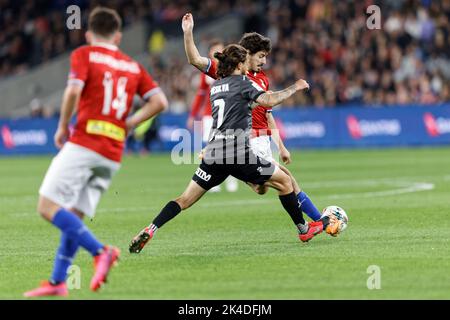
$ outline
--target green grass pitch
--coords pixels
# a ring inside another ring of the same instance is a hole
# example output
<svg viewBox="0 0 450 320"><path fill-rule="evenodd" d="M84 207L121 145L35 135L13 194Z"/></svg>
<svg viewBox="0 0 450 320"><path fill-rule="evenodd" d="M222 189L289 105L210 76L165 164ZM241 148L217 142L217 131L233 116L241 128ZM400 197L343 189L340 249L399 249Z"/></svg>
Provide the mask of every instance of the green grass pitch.
<svg viewBox="0 0 450 320"><path fill-rule="evenodd" d="M149 223L166 203L180 194L192 176L197 165L173 165L169 153L145 157L126 157L121 170L101 202L95 220L85 222L103 242L117 245L122 251L120 265L112 270L107 286L98 293L89 292L89 282L93 272L92 258L81 249L74 262L81 270L81 288L70 290L70 299L401 299L450 299L450 148L412 149L317 151L293 152L293 162L289 167L305 190L320 209L328 205L338 205L345 209L349 217L349 228L336 239L323 233L306 244L300 242L290 218L283 210L274 190L262 197L253 193L242 182L238 193L207 194L199 202L163 227L139 255L128 254L128 242L142 228ZM35 214L37 192L51 157L0 158L0 299L21 299L23 292L33 288L50 275L60 232ZM368 290L369 266L378 266L380 271L380 289Z"/></svg>

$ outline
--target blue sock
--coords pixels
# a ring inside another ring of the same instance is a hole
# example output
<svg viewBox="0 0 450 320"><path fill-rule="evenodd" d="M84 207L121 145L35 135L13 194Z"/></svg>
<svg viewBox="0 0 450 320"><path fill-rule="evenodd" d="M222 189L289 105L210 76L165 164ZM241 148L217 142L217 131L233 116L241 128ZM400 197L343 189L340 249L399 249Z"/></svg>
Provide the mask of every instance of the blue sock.
<svg viewBox="0 0 450 320"><path fill-rule="evenodd" d="M316 221L320 219L321 215L320 211L319 211L309 198L305 192L301 191L301 192L297 194L297 197L300 208L304 213L314 221Z"/></svg>
<svg viewBox="0 0 450 320"><path fill-rule="evenodd" d="M55 214L52 223L57 227L71 239L75 241L94 256L98 255L105 245L99 242L84 224L80 218L73 213L62 208Z"/></svg>
<svg viewBox="0 0 450 320"><path fill-rule="evenodd" d="M55 284L60 283L65 281L67 276L67 270L71 265L79 246L77 241L70 238L66 233L61 233L60 246L57 251L54 264L53 272L50 281Z"/></svg>

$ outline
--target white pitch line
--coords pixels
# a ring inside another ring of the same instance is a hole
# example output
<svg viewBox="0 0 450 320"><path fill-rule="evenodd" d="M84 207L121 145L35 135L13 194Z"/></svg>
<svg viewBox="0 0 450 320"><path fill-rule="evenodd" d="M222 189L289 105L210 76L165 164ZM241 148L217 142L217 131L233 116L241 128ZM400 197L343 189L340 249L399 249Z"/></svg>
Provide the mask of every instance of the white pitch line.
<svg viewBox="0 0 450 320"><path fill-rule="evenodd" d="M336 194L321 196L315 196L315 198L335 199L362 198L379 197L397 195L432 190L436 186L432 183L424 182L410 182L382 179L378 180L360 180L362 186L363 185L370 186L383 184L400 187L395 189L375 191L370 192L352 193ZM206 208L213 207L220 207L239 206L244 207L250 205L256 205L278 203L278 199L274 197L268 198L269 197L263 198L257 196L261 198L214 202L208 203L199 203L193 206ZM97 210L98 213L107 212L137 212L135 211L149 212L160 209L160 207L154 206L141 206L139 207L118 207L110 209L103 208ZM320 182L305 185L311 189L313 184L317 187L322 184L322 187L328 186L349 185L344 181L342 184L341 181L329 181L321 183ZM7 214L17 217L27 216L34 213L30 212L12 212ZM450 175L446 177L450 179Z"/></svg>
<svg viewBox="0 0 450 320"><path fill-rule="evenodd" d="M362 198L377 197L397 195L401 194L419 192L424 191L428 191L434 189L435 185L432 183L414 183L413 185L406 187L398 189L386 190L370 192L357 193L353 193L327 196L328 199L333 199L354 198Z"/></svg>
<svg viewBox="0 0 450 320"><path fill-rule="evenodd" d="M194 204L194 207L202 207L206 208L211 207L236 206L255 205L274 203L279 201L276 199L264 199L260 198L260 199L225 201L209 203L202 203ZM160 209L160 207L152 206L143 206L141 207L117 208L109 209L103 208L96 211L99 212L129 212L144 211L146 212L154 210Z"/></svg>
<svg viewBox="0 0 450 320"><path fill-rule="evenodd" d="M305 188L317 188L332 187L336 187L345 186L343 187L352 186L377 186L381 185L396 186L408 186L417 182L388 178L381 178L379 179L352 180L337 180L313 182L310 183L306 182L301 184L301 186L305 186Z"/></svg>
<svg viewBox="0 0 450 320"><path fill-rule="evenodd" d="M395 181L397 182L394 184L401 185L401 188L397 189L385 190L369 192L336 194L323 196L315 196L315 198L334 199L363 198L378 197L397 195L432 190L436 186L432 183L422 182L415 182L411 184L404 182ZM280 201L275 198L267 198L261 199L238 200L232 201L234 200L208 203L200 203L193 206L206 208L211 207L222 207L237 206L256 205L276 203ZM98 210L98 212L119 212L126 211L130 212L141 211L147 211L145 212L160 209L152 206L147 207L135 207L125 208L103 209Z"/></svg>

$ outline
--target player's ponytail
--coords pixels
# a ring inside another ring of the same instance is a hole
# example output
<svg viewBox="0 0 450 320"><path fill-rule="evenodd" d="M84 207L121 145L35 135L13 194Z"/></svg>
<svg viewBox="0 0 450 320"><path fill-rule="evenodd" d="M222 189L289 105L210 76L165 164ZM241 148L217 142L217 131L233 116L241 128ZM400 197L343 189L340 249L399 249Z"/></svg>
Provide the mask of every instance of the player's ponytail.
<svg viewBox="0 0 450 320"><path fill-rule="evenodd" d="M220 52L216 52L215 51L214 56L217 60L222 62L224 61L226 56L225 55L224 53Z"/></svg>
<svg viewBox="0 0 450 320"><path fill-rule="evenodd" d="M247 50L241 46L236 44L231 44L224 48L223 52L215 52L214 56L218 61L217 75L221 78L227 77L232 74L237 67L239 63L245 63L247 56Z"/></svg>

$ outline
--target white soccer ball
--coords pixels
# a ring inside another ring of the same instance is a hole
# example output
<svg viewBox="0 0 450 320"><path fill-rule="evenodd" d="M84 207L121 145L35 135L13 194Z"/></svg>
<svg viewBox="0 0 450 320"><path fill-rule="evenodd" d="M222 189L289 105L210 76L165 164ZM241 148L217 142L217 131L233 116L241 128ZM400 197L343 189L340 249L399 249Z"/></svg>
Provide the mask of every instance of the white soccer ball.
<svg viewBox="0 0 450 320"><path fill-rule="evenodd" d="M348 217L346 213L341 207L335 206L329 206L325 208L324 208L322 212L322 216L320 217L329 216L330 218L330 223L335 223L333 222L337 220L341 221L341 224L339 229L339 233L340 233L346 229L348 224Z"/></svg>

